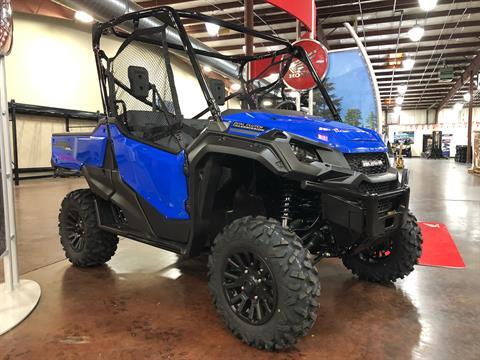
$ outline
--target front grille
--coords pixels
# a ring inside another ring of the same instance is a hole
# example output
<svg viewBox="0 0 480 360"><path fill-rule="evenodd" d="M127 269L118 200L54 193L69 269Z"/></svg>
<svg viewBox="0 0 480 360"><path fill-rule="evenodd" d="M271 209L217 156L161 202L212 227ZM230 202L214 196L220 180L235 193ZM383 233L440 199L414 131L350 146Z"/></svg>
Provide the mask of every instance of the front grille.
<svg viewBox="0 0 480 360"><path fill-rule="evenodd" d="M379 200L378 204L378 208L377 210L379 214L382 214L392 210L393 208L393 204L392 200L386 199L382 200Z"/></svg>
<svg viewBox="0 0 480 360"><path fill-rule="evenodd" d="M397 181L388 181L390 182L376 183L362 182L359 187L359 189L361 192L373 194L374 193L379 194L391 191L396 189L398 184Z"/></svg>
<svg viewBox="0 0 480 360"><path fill-rule="evenodd" d="M367 174L378 174L386 172L388 168L388 159L386 153L354 153L352 154L344 154L346 159L350 166L353 170ZM374 164L378 162L378 166Z"/></svg>

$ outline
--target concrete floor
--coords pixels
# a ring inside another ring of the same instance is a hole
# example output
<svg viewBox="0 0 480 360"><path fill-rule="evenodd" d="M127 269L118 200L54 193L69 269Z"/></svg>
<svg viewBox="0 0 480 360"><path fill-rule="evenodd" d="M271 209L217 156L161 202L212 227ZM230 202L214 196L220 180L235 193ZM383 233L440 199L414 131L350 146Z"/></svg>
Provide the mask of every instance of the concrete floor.
<svg viewBox="0 0 480 360"><path fill-rule="evenodd" d="M445 222L460 249L467 267L461 270L417 266L416 271L393 286L383 286L355 280L338 260L323 261L318 266L322 288L318 321L308 336L300 340L296 347L284 353L272 353L255 350L245 345L231 335L216 316L206 285L206 268L203 260L199 259L178 263L176 255L128 240L121 241L116 255L106 266L89 269L73 268L64 258L58 239L56 223L59 204L65 193L84 184L81 179L56 179L23 182L16 190L18 220L20 266L23 277L38 281L44 290L39 305L30 317L16 328L0 337L0 359L53 359L91 359L95 358L124 359L150 358L155 359L318 359L480 359L480 178L467 174L465 166L444 160L407 159L411 172L412 195L411 207L420 220Z"/></svg>

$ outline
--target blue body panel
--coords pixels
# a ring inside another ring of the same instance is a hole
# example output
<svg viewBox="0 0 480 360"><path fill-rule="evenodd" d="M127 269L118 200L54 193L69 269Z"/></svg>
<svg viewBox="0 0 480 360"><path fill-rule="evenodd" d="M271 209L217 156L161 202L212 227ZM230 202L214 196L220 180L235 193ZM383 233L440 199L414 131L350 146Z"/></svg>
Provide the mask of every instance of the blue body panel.
<svg viewBox="0 0 480 360"><path fill-rule="evenodd" d="M187 181L184 171L185 154L183 150L177 154L173 154L134 140L123 135L115 125L110 125L110 131L119 171L122 178L137 194L141 196L159 212L168 219L189 219L189 215L184 207L188 198Z"/></svg>
<svg viewBox="0 0 480 360"><path fill-rule="evenodd" d="M343 153L387 152L387 148L381 138L376 131L368 129L355 127L344 123L328 120L314 116L290 115L267 113L269 112L241 112L223 116L224 121L231 122L228 132L232 134L253 138L261 135L266 131L253 131L235 126L235 122L252 125L257 125L266 128L267 131L274 129L283 131L315 141L329 146Z"/></svg>
<svg viewBox="0 0 480 360"><path fill-rule="evenodd" d="M54 135L52 138L52 160L55 166L79 171L82 165L88 165L98 167L102 167L104 161L107 139L106 125L101 125L90 135L80 135L73 133L70 135Z"/></svg>
<svg viewBox="0 0 480 360"><path fill-rule="evenodd" d="M123 135L115 125L109 125L111 138L120 174L124 182L161 214L168 219L188 220L189 215L185 207L188 196L188 183L184 172L185 156L184 151L173 154L146 144ZM325 144L343 153L386 152L387 148L377 133L373 130L358 128L342 123L311 116L276 114L265 112L247 112L225 115L223 119L231 124L227 131L232 134L254 138L270 130L276 129ZM84 165L103 167L108 135L106 125L101 125L90 135L55 135L52 139L52 162L57 166L78 171Z"/></svg>

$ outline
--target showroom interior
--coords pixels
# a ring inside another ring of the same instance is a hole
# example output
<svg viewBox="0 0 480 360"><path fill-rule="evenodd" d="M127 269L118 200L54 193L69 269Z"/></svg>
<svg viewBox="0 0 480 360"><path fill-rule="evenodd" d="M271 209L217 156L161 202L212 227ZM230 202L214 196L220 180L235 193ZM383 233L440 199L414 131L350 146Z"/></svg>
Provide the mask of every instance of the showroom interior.
<svg viewBox="0 0 480 360"><path fill-rule="evenodd" d="M480 359L480 0L0 0L0 82L2 203L0 219L0 355L0 359L323 359Z"/></svg>

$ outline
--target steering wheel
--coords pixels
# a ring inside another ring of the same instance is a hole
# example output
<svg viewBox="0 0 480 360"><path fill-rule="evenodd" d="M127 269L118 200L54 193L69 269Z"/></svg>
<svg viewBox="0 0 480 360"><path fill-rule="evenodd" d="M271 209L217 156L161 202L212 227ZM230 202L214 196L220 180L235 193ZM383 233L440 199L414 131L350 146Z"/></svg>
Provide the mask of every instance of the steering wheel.
<svg viewBox="0 0 480 360"><path fill-rule="evenodd" d="M275 109L288 110L296 110L296 104L294 101L290 100L286 100L281 102L275 106Z"/></svg>

